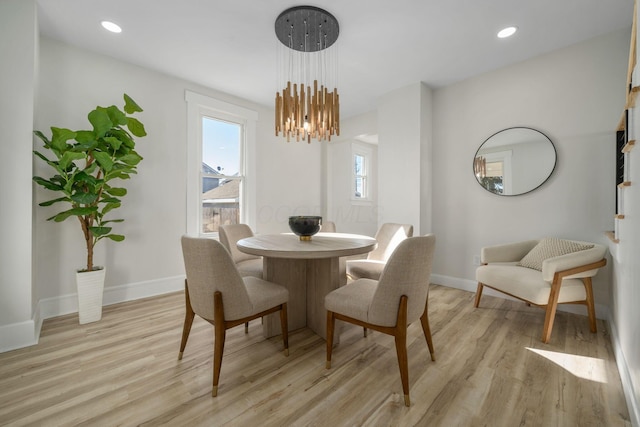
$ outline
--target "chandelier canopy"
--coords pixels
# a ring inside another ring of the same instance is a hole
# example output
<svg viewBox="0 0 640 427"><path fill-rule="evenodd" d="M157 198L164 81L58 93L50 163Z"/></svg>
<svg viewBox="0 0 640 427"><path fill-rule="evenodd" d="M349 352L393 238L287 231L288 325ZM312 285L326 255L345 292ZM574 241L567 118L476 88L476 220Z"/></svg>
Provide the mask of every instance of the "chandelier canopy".
<svg viewBox="0 0 640 427"><path fill-rule="evenodd" d="M275 21L275 32L279 41L278 70L282 91L276 93L275 108L275 132L277 137L282 132L289 142L292 136L298 141L305 138L310 143L312 138L319 140L330 140L332 135L339 135L339 97L337 89L337 45L334 45L339 35L339 25L337 19L327 11L313 6L296 6L283 11ZM333 90L329 91L329 86L333 86Z"/></svg>

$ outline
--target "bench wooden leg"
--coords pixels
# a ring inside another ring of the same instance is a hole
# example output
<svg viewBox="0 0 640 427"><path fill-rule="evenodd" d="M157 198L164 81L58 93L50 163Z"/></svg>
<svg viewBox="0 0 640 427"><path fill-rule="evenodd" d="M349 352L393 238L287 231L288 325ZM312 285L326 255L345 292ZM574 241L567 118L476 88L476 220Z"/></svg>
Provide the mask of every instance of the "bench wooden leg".
<svg viewBox="0 0 640 427"><path fill-rule="evenodd" d="M586 292L586 299L589 321L590 326L590 330L593 334L597 332L597 327L595 309L594 300L591 277L587 277L582 279L584 283Z"/></svg>
<svg viewBox="0 0 640 427"><path fill-rule="evenodd" d="M483 284L480 282L478 282L478 284L475 299L474 307L477 308L479 305L480 300L482 295L483 288Z"/></svg>
<svg viewBox="0 0 640 427"><path fill-rule="evenodd" d="M547 343L549 342L555 318L558 302L559 293L561 284L562 278L556 273L553 280L549 297L548 303L546 307L546 312L544 325L543 330L542 338L542 342Z"/></svg>

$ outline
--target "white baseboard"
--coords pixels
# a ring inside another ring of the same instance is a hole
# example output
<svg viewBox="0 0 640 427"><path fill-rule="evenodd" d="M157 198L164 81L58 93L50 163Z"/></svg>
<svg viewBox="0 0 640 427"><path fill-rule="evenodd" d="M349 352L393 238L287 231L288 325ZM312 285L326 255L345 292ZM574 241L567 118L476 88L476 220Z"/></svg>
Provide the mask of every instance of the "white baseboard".
<svg viewBox="0 0 640 427"><path fill-rule="evenodd" d="M456 278L442 275L432 274L431 279L432 283L475 293L477 289L477 282L472 280ZM559 304L557 310L565 312L587 316L586 307L582 305L570 304ZM608 309L605 305L595 303L596 318L604 320L608 320ZM486 295L498 297L511 300L518 300L507 295L486 287L484 287L482 296Z"/></svg>
<svg viewBox="0 0 640 427"><path fill-rule="evenodd" d="M29 320L27 321L0 326L0 353L30 346L36 344L38 340L39 330L33 320ZM34 333L37 329L38 334Z"/></svg>
<svg viewBox="0 0 640 427"><path fill-rule="evenodd" d="M37 344L43 320L50 318L77 312L78 308L77 294L73 293L51 298L47 298L39 300L33 315L33 320L0 326L0 353ZM184 275L171 277L104 288L103 306L180 291L184 289Z"/></svg>
<svg viewBox="0 0 640 427"><path fill-rule="evenodd" d="M620 344L618 332L616 325L609 313L608 325L615 357L625 397L630 418L631 425L634 427L640 427L640 396L634 396L634 391L631 373L630 371Z"/></svg>

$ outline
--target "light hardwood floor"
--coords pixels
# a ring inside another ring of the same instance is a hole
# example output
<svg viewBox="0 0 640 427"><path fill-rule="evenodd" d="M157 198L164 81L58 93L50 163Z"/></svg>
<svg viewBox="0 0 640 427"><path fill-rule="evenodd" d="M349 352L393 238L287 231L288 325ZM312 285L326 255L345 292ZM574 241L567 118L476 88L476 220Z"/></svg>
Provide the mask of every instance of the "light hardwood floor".
<svg viewBox="0 0 640 427"><path fill-rule="evenodd" d="M284 357L280 336L264 340L259 320L251 322L248 336L242 326L228 332L217 398L211 398L213 327L196 317L183 360L177 361L184 312L183 293L179 293L105 307L102 321L79 326L76 314L44 321L39 345L0 354L0 425L55 425L288 426L520 426L629 426L629 418L605 323L598 321L598 334L590 334L586 317L558 312L550 344L540 343L544 311L516 302L484 295L479 309L473 309L473 293L432 285L429 314L437 361L432 363L419 323L409 326L408 343L411 407L404 407L393 338L373 331L364 339L361 328L345 325L340 343L333 352L332 369L325 370L325 342L307 328L290 333L290 357Z"/></svg>

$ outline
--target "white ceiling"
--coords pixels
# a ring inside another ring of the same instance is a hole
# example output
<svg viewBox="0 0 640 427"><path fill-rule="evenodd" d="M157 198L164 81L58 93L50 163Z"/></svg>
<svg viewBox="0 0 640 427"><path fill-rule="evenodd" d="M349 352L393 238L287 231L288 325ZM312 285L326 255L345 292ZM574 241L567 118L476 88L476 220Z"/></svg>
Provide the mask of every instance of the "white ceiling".
<svg viewBox="0 0 640 427"><path fill-rule="evenodd" d="M342 117L347 117L371 110L378 97L395 89L421 81L435 88L458 81L606 33L631 27L634 0L396 0L324 0L309 4L326 9L338 19L340 25L339 50L339 87ZM194 82L268 106L272 105L279 83L277 79L275 19L284 9L301 4L287 0L37 0L42 35ZM509 25L519 26L519 31L510 39L497 39L496 32ZM124 28L121 34L108 33L100 25L101 20L111 20Z"/></svg>

